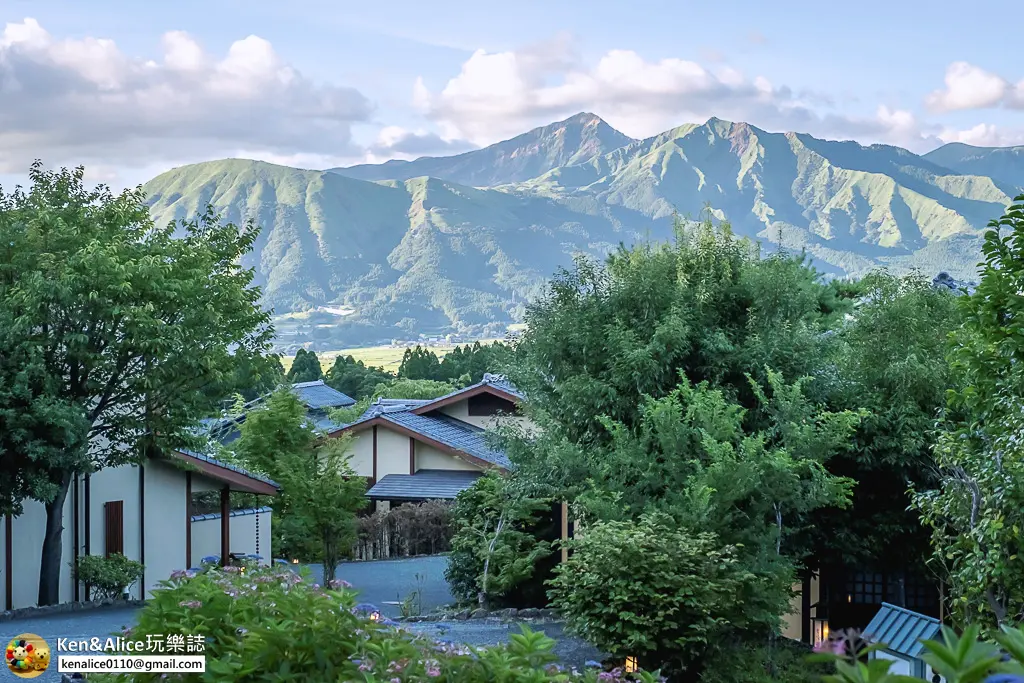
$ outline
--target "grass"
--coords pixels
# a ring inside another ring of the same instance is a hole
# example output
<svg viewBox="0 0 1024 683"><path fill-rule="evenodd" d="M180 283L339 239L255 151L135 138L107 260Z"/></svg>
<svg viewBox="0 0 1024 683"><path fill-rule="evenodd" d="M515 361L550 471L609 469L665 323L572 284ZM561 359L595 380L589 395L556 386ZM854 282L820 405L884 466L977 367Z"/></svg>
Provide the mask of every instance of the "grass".
<svg viewBox="0 0 1024 683"><path fill-rule="evenodd" d="M366 366L381 367L387 371L396 372L400 366L406 347L394 347L388 345L382 346L364 347L316 352L325 373L332 366L336 357L350 355L357 360L361 360ZM423 347L431 351L441 358L455 347L453 346L433 346L424 344ZM290 368L294 356L280 358L286 371ZM485 344L496 340L480 340L480 343Z"/></svg>

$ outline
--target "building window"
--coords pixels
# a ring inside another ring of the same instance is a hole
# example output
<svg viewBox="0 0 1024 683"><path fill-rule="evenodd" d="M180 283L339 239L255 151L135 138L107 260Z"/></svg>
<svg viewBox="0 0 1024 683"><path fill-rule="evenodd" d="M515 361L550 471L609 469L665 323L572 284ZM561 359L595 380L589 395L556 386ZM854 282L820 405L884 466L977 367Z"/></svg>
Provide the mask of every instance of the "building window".
<svg viewBox="0 0 1024 683"><path fill-rule="evenodd" d="M863 573L858 572L852 575L851 579L847 581L847 603L873 605L882 603L885 598L885 586L883 574Z"/></svg>
<svg viewBox="0 0 1024 683"><path fill-rule="evenodd" d="M468 416L486 417L493 416L503 413L506 414L515 414L515 404L503 398L489 394L484 393L469 397L467 401L468 403Z"/></svg>
<svg viewBox="0 0 1024 683"><path fill-rule="evenodd" d="M114 554L124 554L124 528L123 501L111 501L104 504L104 529L105 555L109 557Z"/></svg>

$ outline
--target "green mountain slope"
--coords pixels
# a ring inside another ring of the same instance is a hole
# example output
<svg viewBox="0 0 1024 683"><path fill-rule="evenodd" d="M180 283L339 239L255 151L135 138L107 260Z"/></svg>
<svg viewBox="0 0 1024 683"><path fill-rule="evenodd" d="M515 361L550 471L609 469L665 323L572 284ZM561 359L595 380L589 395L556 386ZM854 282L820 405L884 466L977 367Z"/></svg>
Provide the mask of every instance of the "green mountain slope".
<svg viewBox="0 0 1024 683"><path fill-rule="evenodd" d="M331 328L312 337L357 343L427 331L503 336L508 322L520 316L523 303L538 293L548 277L578 252L604 254L620 241L634 242L637 235L622 233L612 218L598 213L588 215L543 197L521 197L493 190L480 190L430 178L372 183L321 171L305 171L253 161L227 160L182 167L159 176L145 185L156 221L162 223L195 215L210 203L224 219L241 224L251 216L263 229L248 264L256 268L267 306L279 313L329 308L347 311L343 316L320 315Z"/></svg>
<svg viewBox="0 0 1024 683"><path fill-rule="evenodd" d="M424 333L496 336L521 318L524 303L537 294L548 277L576 253L604 255L617 244L669 237L673 214L695 217L707 209L718 219L730 219L737 233L761 240L767 248L806 249L822 271L860 275L881 265L897 270L946 271L959 279L973 279L980 254L980 237L988 221L1001 214L1018 189L1004 178L969 173L895 147L827 141L796 133L768 133L753 126L713 119L702 125L685 125L639 142L605 132L596 116L580 115L471 154L356 169L371 178L400 170L396 178L369 181L330 171L306 171L252 161L224 160L174 169L145 184L158 222L193 216L210 203L227 219L239 223L251 217L263 228L249 265L256 267L267 305L292 318L300 341L317 340L336 347ZM429 166L436 177L403 175Z"/></svg>
<svg viewBox="0 0 1024 683"><path fill-rule="evenodd" d="M925 158L935 163L960 173L987 176L1011 186L1024 193L1024 146L1001 148L977 147L960 143L950 143L924 155Z"/></svg>
<svg viewBox="0 0 1024 683"><path fill-rule="evenodd" d="M364 180L403 180L424 176L438 177L469 186L482 187L529 179L555 168L588 160L633 142L631 138L614 129L596 115L581 113L568 119L535 129L511 139L477 150L449 157L425 157L412 161L391 161L378 165L361 165L330 170L343 175Z"/></svg>

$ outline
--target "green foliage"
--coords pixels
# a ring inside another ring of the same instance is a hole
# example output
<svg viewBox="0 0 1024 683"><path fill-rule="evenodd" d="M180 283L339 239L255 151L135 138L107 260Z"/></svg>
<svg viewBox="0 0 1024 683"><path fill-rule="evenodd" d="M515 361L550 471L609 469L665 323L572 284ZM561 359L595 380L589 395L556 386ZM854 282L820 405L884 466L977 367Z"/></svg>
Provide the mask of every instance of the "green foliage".
<svg viewBox="0 0 1024 683"><path fill-rule="evenodd" d="M984 244L985 262L980 283L974 295L961 298L965 321L955 334L951 358L959 383L949 394L950 417L936 444L935 455L942 476L936 488L919 491L913 500L932 531L933 563L940 570L948 587L955 624L977 623L986 626L1020 623L1024 618L1024 565L1020 554L1024 524L1024 454L1019 435L1024 431L1024 299L1021 295L1021 284L1024 280L1024 196L1001 218L992 222Z"/></svg>
<svg viewBox="0 0 1024 683"><path fill-rule="evenodd" d="M366 366L363 361L354 359L351 355L347 356L339 355L325 377L326 383L333 388L355 399L359 400L372 395L380 384L390 382L395 376L381 368Z"/></svg>
<svg viewBox="0 0 1024 683"><path fill-rule="evenodd" d="M162 584L139 615L137 626L122 635L129 641L145 641L148 635L180 634L205 636L206 673L176 674L181 682L283 683L287 681L392 681L407 682L433 680L442 683L570 683L597 683L598 672L592 671L581 674L566 672L554 665L553 639L523 627L520 633L512 634L507 646L475 648L439 643L396 629L391 623L370 619L376 610L373 606L356 604L355 592L337 583L321 589L285 568L265 568L240 574L236 568L213 568L193 576L181 571ZM158 672L95 676L98 682L147 683L160 679ZM648 672L623 679L654 683L658 678Z"/></svg>
<svg viewBox="0 0 1024 683"><path fill-rule="evenodd" d="M324 378L321 364L319 359L316 355L315 351L308 351L299 348L285 377L288 383L296 383L316 381Z"/></svg>
<svg viewBox="0 0 1024 683"><path fill-rule="evenodd" d="M250 224L242 228L221 222L211 210L185 222L155 227L143 192L131 189L115 196L106 188L86 189L83 169L46 172L38 162L30 171L31 188L0 195L0 321L5 326L0 350L29 365L31 391L15 365L1 364L0 389L0 412L22 402L33 411L15 420L16 442L4 439L4 448L15 446L16 494L38 495L47 506L48 527L43 539L39 602L48 605L57 600L63 506L74 473L136 461L158 451L195 445L194 424L215 409L208 388L225 385L240 363L266 354L273 334L267 314L259 309L260 290L252 285L255 273L239 264L251 250L258 231ZM50 419L54 433L40 441ZM33 483L45 477L53 486ZM26 437L29 426L36 436ZM70 448L53 448L61 442Z"/></svg>
<svg viewBox="0 0 1024 683"><path fill-rule="evenodd" d="M858 283L860 301L854 318L839 331L834 367L840 381L833 383L829 401L832 405L865 412L848 449L839 452L828 464L831 472L857 480L850 508L831 508L820 513L814 535L815 558L820 563L872 567L879 571L924 573L921 564L929 552L927 531L921 524L918 514L909 508L908 482L915 486L926 486L934 479L934 462L931 451L935 421L945 403L945 393L954 381L945 356L949 335L962 320L953 294L920 277L897 277L879 272Z"/></svg>
<svg viewBox="0 0 1024 683"><path fill-rule="evenodd" d="M292 391L284 386L271 395L263 407L250 412L240 429L240 438L233 443L234 454L248 466L267 474L282 487L272 501L274 521L272 528L273 555L323 562L326 579L332 579L339 560L349 555L356 541L355 512L365 506L365 481L353 473L345 453L351 443L345 438L322 440L307 421L304 407Z"/></svg>
<svg viewBox="0 0 1024 683"><path fill-rule="evenodd" d="M922 640L925 651L921 659L947 683L1015 683L1024 677L1024 630L1004 626L988 638L980 638L982 631L978 625L970 625L959 636L953 629L943 626L941 640ZM870 656L873 652L886 648L884 642L868 646L854 633L834 637L816 647L820 654L810 658L817 661L834 663L836 673L823 678L828 683L913 683L921 679L890 673L889 669L896 663L888 659L876 659Z"/></svg>
<svg viewBox="0 0 1024 683"><path fill-rule="evenodd" d="M534 576L538 563L552 554L552 544L533 535L540 513L551 508L551 501L532 498L525 494L515 481L492 472L480 478L472 487L458 494L452 513L456 533L451 542L452 549L445 575L456 598L463 602L476 602L485 608Z"/></svg>
<svg viewBox="0 0 1024 683"><path fill-rule="evenodd" d="M77 563L70 563L76 580L84 583L89 586L98 599L119 598L143 576L144 567L142 563L126 558L123 554L117 553L109 556L91 555L79 556Z"/></svg>
<svg viewBox="0 0 1024 683"><path fill-rule="evenodd" d="M635 522L600 522L588 527L581 537L570 542L571 556L558 567L551 593L568 626L597 647L617 657L637 656L642 666L655 661L674 671L681 669L699 672L704 657L738 631L762 631L785 606L778 602L779 587L747 570L739 558L739 548L723 545L714 534L681 527L665 514L644 514Z"/></svg>

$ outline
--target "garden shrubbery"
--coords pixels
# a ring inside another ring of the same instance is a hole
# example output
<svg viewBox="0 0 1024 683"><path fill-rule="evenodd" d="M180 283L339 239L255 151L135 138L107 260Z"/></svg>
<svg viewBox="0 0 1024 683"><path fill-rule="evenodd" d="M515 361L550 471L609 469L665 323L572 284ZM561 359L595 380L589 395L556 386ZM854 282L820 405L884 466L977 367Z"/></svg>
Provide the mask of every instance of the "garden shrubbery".
<svg viewBox="0 0 1024 683"><path fill-rule="evenodd" d="M144 564L127 558L122 554L116 553L109 556L87 555L79 557L76 564L70 562L77 580L88 585L97 599L119 598L143 576Z"/></svg>
<svg viewBox="0 0 1024 683"><path fill-rule="evenodd" d="M177 634L205 636L206 673L172 675L172 680L247 683L282 683L286 681L343 681L347 683L434 681L441 683L540 683L560 681L637 680L651 682L659 679L650 673L634 674L566 671L557 665L551 650L555 642L543 634L524 629L505 646L475 648L436 642L402 631L377 615L372 606L356 604L356 592L341 580L326 588L310 583L286 567L264 568L248 571L231 568L212 568L195 574L179 571L155 593L140 615L137 626L123 634L127 639L145 641L147 635ZM134 673L97 677L102 682L140 683L161 679L160 673Z"/></svg>

